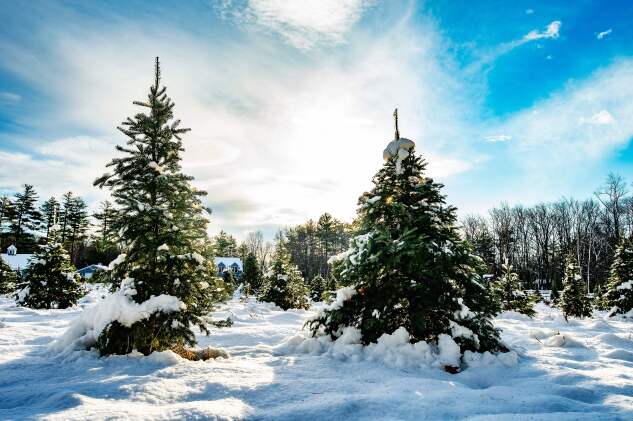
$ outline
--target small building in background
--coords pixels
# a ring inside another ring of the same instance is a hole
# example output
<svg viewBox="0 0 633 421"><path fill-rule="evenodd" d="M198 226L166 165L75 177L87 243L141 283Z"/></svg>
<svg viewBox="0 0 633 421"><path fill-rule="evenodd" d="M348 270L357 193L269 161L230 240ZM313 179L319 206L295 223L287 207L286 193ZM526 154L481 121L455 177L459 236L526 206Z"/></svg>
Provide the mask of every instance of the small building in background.
<svg viewBox="0 0 633 421"><path fill-rule="evenodd" d="M93 264L77 270L77 273L84 279L90 279L97 271L104 270L108 270L109 268L100 264Z"/></svg>
<svg viewBox="0 0 633 421"><path fill-rule="evenodd" d="M226 271L230 271L234 277L239 279L242 273L243 269L242 262L240 258L236 257L215 257L214 260L215 266L217 269L217 275L220 276Z"/></svg>
<svg viewBox="0 0 633 421"><path fill-rule="evenodd" d="M7 252L3 254L0 254L0 258L14 271L18 272L22 272L28 267L29 261L33 256L33 254L17 254L17 247L14 245L12 245L7 248Z"/></svg>

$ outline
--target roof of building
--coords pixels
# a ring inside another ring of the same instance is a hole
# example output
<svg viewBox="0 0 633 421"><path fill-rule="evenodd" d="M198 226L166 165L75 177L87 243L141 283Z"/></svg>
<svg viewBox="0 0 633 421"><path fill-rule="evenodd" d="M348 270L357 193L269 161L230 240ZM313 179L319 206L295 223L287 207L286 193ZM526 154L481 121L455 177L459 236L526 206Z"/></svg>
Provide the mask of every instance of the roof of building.
<svg viewBox="0 0 633 421"><path fill-rule="evenodd" d="M220 263L224 263L225 267L229 267L235 263L238 267L238 270L242 271L242 262L240 258L236 257L216 257L215 256L214 261L216 268Z"/></svg>
<svg viewBox="0 0 633 421"><path fill-rule="evenodd" d="M109 266L105 266L100 264L94 264L87 266L77 270L77 272L81 273L88 272L94 272L98 270L107 270Z"/></svg>
<svg viewBox="0 0 633 421"><path fill-rule="evenodd" d="M28 265L29 260L34 254L17 254L13 255L5 254L0 254L0 258L11 267L11 269L15 271L20 270L26 269Z"/></svg>

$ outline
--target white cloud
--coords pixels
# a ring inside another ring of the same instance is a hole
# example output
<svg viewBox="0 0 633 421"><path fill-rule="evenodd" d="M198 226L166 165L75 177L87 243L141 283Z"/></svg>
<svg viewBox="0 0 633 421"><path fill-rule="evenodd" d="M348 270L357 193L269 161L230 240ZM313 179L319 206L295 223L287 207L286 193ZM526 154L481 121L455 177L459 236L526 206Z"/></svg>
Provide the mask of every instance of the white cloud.
<svg viewBox="0 0 633 421"><path fill-rule="evenodd" d="M532 9L526 9L525 13L529 15L533 14L534 12L534 10Z"/></svg>
<svg viewBox="0 0 633 421"><path fill-rule="evenodd" d="M612 29L608 29L608 30L600 32L596 35L596 37L599 41L600 40L604 38L610 34L612 33Z"/></svg>
<svg viewBox="0 0 633 421"><path fill-rule="evenodd" d="M567 88L536 104L532 107L515 114L497 129L513 136L513 149L521 158L522 165L539 166L544 174L551 177L560 172L560 168L581 163L595 164L615 150L627 145L633 134L633 120L627 117L633 114L633 103L629 100L633 95L633 60L624 60L597 72L581 82L571 83ZM541 160L543 156L549 157L546 161Z"/></svg>
<svg viewBox="0 0 633 421"><path fill-rule="evenodd" d="M512 139L512 136L506 135L492 135L490 136L486 136L485 139L490 142L504 142L508 141Z"/></svg>
<svg viewBox="0 0 633 421"><path fill-rule="evenodd" d="M589 119L581 118L581 123L585 123L595 125L608 125L615 124L615 119L607 110L603 110L593 115Z"/></svg>
<svg viewBox="0 0 633 421"><path fill-rule="evenodd" d="M7 103L17 102L21 101L22 97L20 95L10 92L0 92L0 102L9 102Z"/></svg>
<svg viewBox="0 0 633 421"><path fill-rule="evenodd" d="M225 0L219 8L224 16L229 16L241 23L280 34L288 44L301 49L309 49L322 44L337 44L343 42L345 35L359 19L364 11L372 4L374 0L309 0L297 1L275 0Z"/></svg>
<svg viewBox="0 0 633 421"><path fill-rule="evenodd" d="M47 46L55 61L45 55L31 54L27 47L0 42L0 54L12 58L1 64L55 101L39 112L25 116L33 130L42 133L55 132L61 124L77 133L97 133L98 143L91 137L40 139L29 144L32 155L4 157L12 169L0 175L0 186L13 186L27 181L19 169L21 163L28 163L29 178L44 194L71 189L96 195L91 181L105 171L104 163L114 155L113 144L125 141L115 128L125 117L139 110L130 101L144 98L152 76L153 55L160 55L168 94L176 101L175 113L192 132L184 137L184 171L196 177L196 185L209 192L208 203L214 209L211 230L228 229L236 233L297 223L326 211L347 219L354 217L358 195L371 186L371 176L382 166L382 150L393 134L391 113L396 106L400 109L401 134L417 141L417 150L430 160L429 174L443 178L469 170L482 159L464 139L468 128L466 121L469 90L460 79L451 77L450 63L438 56L442 42L431 25L415 30L405 21L369 38L356 37L346 48L346 56L330 55L304 61L259 39L256 45L237 44L234 40L216 39L214 43L164 29L156 33L121 27L57 34ZM6 179L14 173L15 183Z"/></svg>
<svg viewBox="0 0 633 421"><path fill-rule="evenodd" d="M508 42L503 43L490 50L483 53L480 58L469 67L469 73L476 73L481 71L482 67L491 63L501 56L521 46L538 40L553 39L559 38L560 34L560 29L562 25L561 21L552 21L543 31L536 30L532 30L521 38ZM541 44L537 44L537 48L542 48ZM551 59L551 57L547 55L546 59Z"/></svg>
<svg viewBox="0 0 633 421"><path fill-rule="evenodd" d="M561 21L553 21L548 25L544 31L532 30L522 38L522 42L527 42L536 40L541 39L555 39L559 37L559 34L561 25Z"/></svg>

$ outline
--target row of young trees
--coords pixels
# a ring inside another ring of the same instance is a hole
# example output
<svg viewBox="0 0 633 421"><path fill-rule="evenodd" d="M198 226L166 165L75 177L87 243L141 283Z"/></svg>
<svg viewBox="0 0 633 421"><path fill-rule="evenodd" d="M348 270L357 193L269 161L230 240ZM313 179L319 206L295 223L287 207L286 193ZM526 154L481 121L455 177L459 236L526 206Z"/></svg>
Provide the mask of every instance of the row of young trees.
<svg viewBox="0 0 633 421"><path fill-rule="evenodd" d="M633 235L633 197L628 194L625 180L618 175L610 174L603 185L597 189L593 198L582 201L574 199L563 199L553 203L542 203L529 207L518 205L512 207L506 204L491 210L487 216L470 215L462 219L461 223L465 237L474 247L478 255L484 259L491 274L500 274L502 262L507 258L515 268L526 288L562 288L562 280L565 275L565 258L570 254L574 254L578 262L582 278L588 289L593 292L597 287L606 283L616 247L621 240Z"/></svg>

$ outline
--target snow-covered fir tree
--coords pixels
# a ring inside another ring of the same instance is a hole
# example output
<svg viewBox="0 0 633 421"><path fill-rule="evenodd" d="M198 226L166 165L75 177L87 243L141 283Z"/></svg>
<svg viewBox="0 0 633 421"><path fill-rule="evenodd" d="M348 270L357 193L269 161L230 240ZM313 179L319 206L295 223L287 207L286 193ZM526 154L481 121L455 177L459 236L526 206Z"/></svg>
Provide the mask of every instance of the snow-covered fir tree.
<svg viewBox="0 0 633 421"><path fill-rule="evenodd" d="M245 293L249 295L258 293L262 285L262 275L261 270L258 263L257 258L253 252L249 252L246 256L244 262L242 275L240 280L244 285Z"/></svg>
<svg viewBox="0 0 633 421"><path fill-rule="evenodd" d="M580 318L592 316L592 304L589 298L581 275L579 266L573 254L567 256L565 263L565 270L563 282L564 287L560 299L560 307L563 313L566 318L570 316Z"/></svg>
<svg viewBox="0 0 633 421"><path fill-rule="evenodd" d="M10 266L0 258L0 295L8 295L14 293L17 285L18 277L16 272L12 270Z"/></svg>
<svg viewBox="0 0 633 421"><path fill-rule="evenodd" d="M606 306L610 310L609 314L612 316L617 315L625 315L628 317L633 317L633 240L629 239L623 239L617 248L614 257L610 270L606 291L604 295L604 299Z"/></svg>
<svg viewBox="0 0 633 421"><path fill-rule="evenodd" d="M396 138L388 145L383 154L386 163L373 178L374 188L360 197L358 215L358 235L352 238L349 250L338 256L339 283L350 286L346 297L308 323L315 335L328 334L335 340L347 326L360 329L363 344L374 342L383 334L391 334L401 326L409 333L411 342L426 341L433 343L452 338L463 351L496 351L505 350L490 319L499 311L499 303L480 282L481 259L472 254L470 246L461 238L456 225L456 209L446 204L441 191L442 185L423 175L427 163L415 153L414 142L400 137L396 128Z"/></svg>
<svg viewBox="0 0 633 421"><path fill-rule="evenodd" d="M80 277L75 268L71 263L69 255L60 242L59 225L55 223L49 229L48 242L41 246L30 260L25 272L24 277L20 284L17 296L17 303L27 307L41 309L63 309L75 305L78 299L85 295L85 291L82 286Z"/></svg>
<svg viewBox="0 0 633 421"><path fill-rule="evenodd" d="M195 188L190 182L194 179L181 172L182 135L190 129L180 128L180 120L173 118L174 104L166 93L166 88L160 84L160 66L156 58L155 75L147 100L133 103L147 110L125 120L119 130L128 137L127 146L116 146L121 155L107 165L113 169L96 180L94 184L102 188L109 188L117 208L111 225L123 250L121 255L110 264L109 279L119 286L119 292L140 305L161 296L172 302L177 300L178 306L164 307L153 305L146 317L128 326L115 319L100 335L96 344L101 354L124 354L136 350L144 354L162 350L194 345L196 341L193 327L197 326L204 332L208 333L204 317L212 310L213 304L226 294L222 280L216 276L214 264L200 253L208 248L206 210L199 199L207 193Z"/></svg>
<svg viewBox="0 0 633 421"><path fill-rule="evenodd" d="M514 272L512 267L506 258L501 267L501 274L493 281L491 286L494 293L500 301L502 310L507 311L515 311L533 317L536 313L533 307L535 301L534 297L527 294L521 289L521 283L518 274Z"/></svg>
<svg viewBox="0 0 633 421"><path fill-rule="evenodd" d="M262 291L258 298L260 301L271 302L285 310L293 308L300 309L307 309L309 305L307 297L309 291L299 270L291 261L290 256L284 244L283 239L279 239L276 244L271 266L265 275L263 281Z"/></svg>

